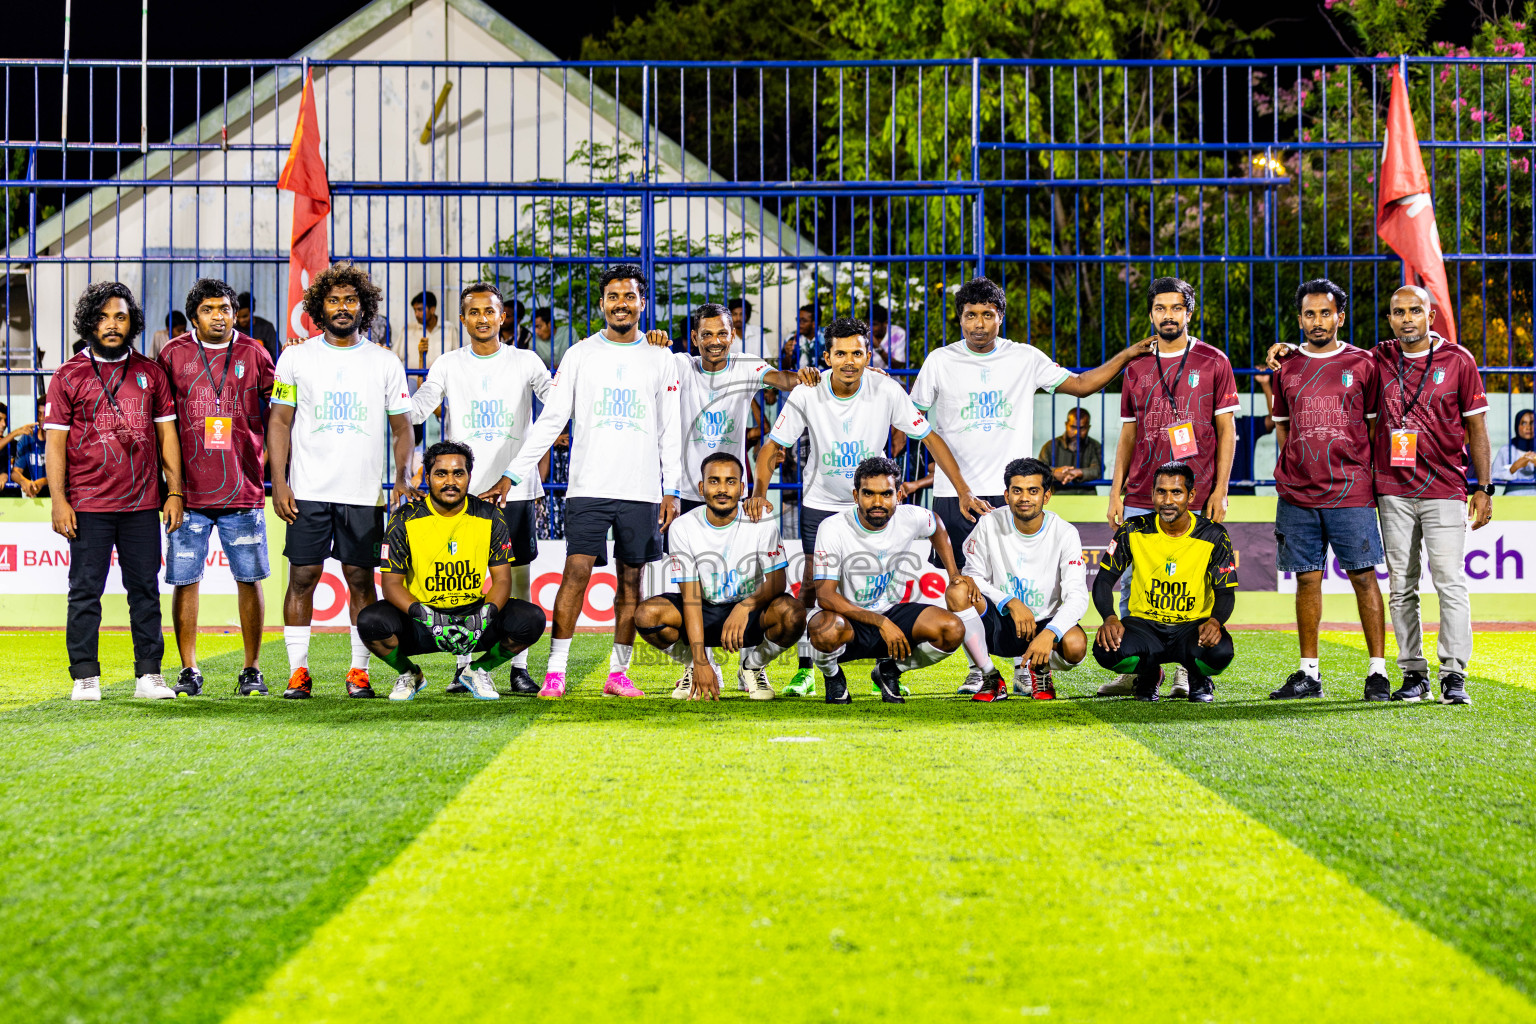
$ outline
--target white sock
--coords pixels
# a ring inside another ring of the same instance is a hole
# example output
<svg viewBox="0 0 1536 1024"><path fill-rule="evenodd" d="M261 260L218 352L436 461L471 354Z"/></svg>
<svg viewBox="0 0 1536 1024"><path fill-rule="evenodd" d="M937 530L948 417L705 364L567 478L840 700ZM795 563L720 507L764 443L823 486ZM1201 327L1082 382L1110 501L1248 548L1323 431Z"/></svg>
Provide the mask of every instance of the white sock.
<svg viewBox="0 0 1536 1024"><path fill-rule="evenodd" d="M468 667L475 659L476 655L456 655L456 668L462 669Z"/></svg>
<svg viewBox="0 0 1536 1024"><path fill-rule="evenodd" d="M765 668L779 657L786 649L765 638L758 646L742 652L742 668L748 670L756 670Z"/></svg>
<svg viewBox="0 0 1536 1024"><path fill-rule="evenodd" d="M807 639L801 639L797 644L797 657L810 658L813 662L817 661L818 653Z"/></svg>
<svg viewBox="0 0 1536 1024"><path fill-rule="evenodd" d="M1064 658L1059 651L1053 649L1048 662L1050 669L1054 672L1064 672L1069 671L1075 667Z"/></svg>
<svg viewBox="0 0 1536 1024"><path fill-rule="evenodd" d="M527 648L519 652L512 657L511 662L512 667L522 669L526 671L529 651Z"/></svg>
<svg viewBox="0 0 1536 1024"><path fill-rule="evenodd" d="M351 660L350 668L367 670L369 666L370 651L362 639L356 625L350 626Z"/></svg>
<svg viewBox="0 0 1536 1024"><path fill-rule="evenodd" d="M929 642L921 642L913 648L910 657L898 663L898 667L904 672L934 664L949 656L952 652L943 651Z"/></svg>
<svg viewBox="0 0 1536 1024"><path fill-rule="evenodd" d="M284 626L283 633L285 647L287 651L291 673L301 667L307 668L307 659L311 633L311 626Z"/></svg>
<svg viewBox="0 0 1536 1024"><path fill-rule="evenodd" d="M1023 657L1015 657L1013 660L1013 664L1016 672L1024 668L1024 661Z"/></svg>
<svg viewBox="0 0 1536 1024"><path fill-rule="evenodd" d="M622 644L614 643L611 650L609 668L610 674L618 672L627 672L632 657L633 649L633 644Z"/></svg>
<svg viewBox="0 0 1536 1024"><path fill-rule="evenodd" d="M559 639L551 638L551 649L546 672L564 674L567 668L571 638Z"/></svg>
<svg viewBox="0 0 1536 1024"><path fill-rule="evenodd" d="M963 645L972 666L984 673L993 671L993 667L986 643L986 639L981 617L972 605L955 614L962 621L965 631Z"/></svg>
<svg viewBox="0 0 1536 1024"><path fill-rule="evenodd" d="M822 652L812 647L812 657L816 667L820 669L825 677L835 675L839 672L838 660L846 650L846 644L830 652Z"/></svg>
<svg viewBox="0 0 1536 1024"><path fill-rule="evenodd" d="M679 665L686 665L691 664L691 648L682 638L662 650L665 655Z"/></svg>
<svg viewBox="0 0 1536 1024"><path fill-rule="evenodd" d="M1368 675L1376 674L1387 675L1386 658L1369 658Z"/></svg>
<svg viewBox="0 0 1536 1024"><path fill-rule="evenodd" d="M1307 675L1314 680L1320 680L1320 659L1314 658L1310 659L1302 657L1299 661L1299 670Z"/></svg>

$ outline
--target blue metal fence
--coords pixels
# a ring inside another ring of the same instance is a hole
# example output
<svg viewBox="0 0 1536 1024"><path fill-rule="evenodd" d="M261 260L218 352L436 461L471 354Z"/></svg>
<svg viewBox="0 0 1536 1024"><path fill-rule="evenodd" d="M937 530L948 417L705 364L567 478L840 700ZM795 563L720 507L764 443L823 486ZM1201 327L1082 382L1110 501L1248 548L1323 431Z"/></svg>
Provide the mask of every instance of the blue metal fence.
<svg viewBox="0 0 1536 1024"><path fill-rule="evenodd" d="M1005 335L1040 346L1071 368L1090 367L1147 331L1144 290L1153 277L1172 273L1193 282L1201 299L1194 333L1226 350L1244 380L1272 341L1291 337L1293 288L1307 277L1330 275L1352 293L1348 340L1369 346L1386 331L1383 306L1401 271L1374 234L1375 177L1391 69L1406 72L1429 168L1463 342L1476 353L1499 400L1492 434L1500 440L1532 378L1531 318L1536 230L1536 88L1530 60L1424 59L1311 62L1060 62L1026 61L472 63L387 61L71 62L71 102L90 111L86 136L64 139L45 101L63 69L58 62L0 61L7 235L4 392L16 422L29 416L34 382L69 354L68 308L88 278L119 277L140 290L153 327L162 323L194 276L211 272L254 294L254 312L283 328L288 199L274 188L294 125L303 71L314 71L333 198L332 255L364 264L385 288L384 320L374 328L421 375L420 337L429 356L463 343L451 311L461 283L492 275L519 304L515 331L547 354L596 326L596 268L618 260L638 262L652 275L654 324L673 327L692 304L744 297L754 304L748 346L777 359L804 305L812 307L805 343L815 357L820 322L884 308L883 363L909 377L933 347L955 339L951 294L972 273L992 275L1009 294ZM427 290L439 296L437 323L418 324L409 300ZM1113 394L1086 402L1100 431L1118 421ZM139 110L141 84L170 99L164 109ZM1047 437L1071 401L1045 403ZM1263 416L1262 399L1251 385L1250 411ZM1263 451L1251 476L1267 483Z"/></svg>

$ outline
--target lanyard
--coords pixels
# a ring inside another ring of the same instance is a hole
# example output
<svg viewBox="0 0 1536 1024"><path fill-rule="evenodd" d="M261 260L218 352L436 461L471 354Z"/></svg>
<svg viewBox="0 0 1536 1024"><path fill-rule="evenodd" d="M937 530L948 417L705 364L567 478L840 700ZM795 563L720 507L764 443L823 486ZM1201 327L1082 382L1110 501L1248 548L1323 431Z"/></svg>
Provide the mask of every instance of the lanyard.
<svg viewBox="0 0 1536 1024"><path fill-rule="evenodd" d="M109 390L93 351L87 348L91 365L110 407L122 420L126 421L126 417L116 399L116 393L126 381L128 374L128 365L132 355L131 351L123 360L123 373L116 385Z"/></svg>
<svg viewBox="0 0 1536 1024"><path fill-rule="evenodd" d="M1401 426L1406 427L1409 415L1421 396L1426 383L1430 376L1436 347L1432 341L1419 384L1412 399L1407 401L1403 408ZM1406 387L1404 380L1406 369L1406 360L1400 343L1395 370L1396 378L1402 395L1406 396Z"/></svg>
<svg viewBox="0 0 1536 1024"><path fill-rule="evenodd" d="M1158 364L1158 372L1159 382L1170 404L1172 413L1176 416L1178 412L1176 401L1176 391L1178 383L1183 377L1183 373L1186 361L1194 343L1193 339L1188 339L1177 370L1173 379L1173 385L1171 389L1161 368L1161 363ZM1160 360L1161 356L1159 353L1156 357Z"/></svg>
<svg viewBox="0 0 1536 1024"><path fill-rule="evenodd" d="M215 391L215 413L222 415L222 397L232 361L234 341L232 337L225 350L225 360L222 374ZM197 340L199 352L210 383L213 384L213 371L202 339L198 335Z"/></svg>

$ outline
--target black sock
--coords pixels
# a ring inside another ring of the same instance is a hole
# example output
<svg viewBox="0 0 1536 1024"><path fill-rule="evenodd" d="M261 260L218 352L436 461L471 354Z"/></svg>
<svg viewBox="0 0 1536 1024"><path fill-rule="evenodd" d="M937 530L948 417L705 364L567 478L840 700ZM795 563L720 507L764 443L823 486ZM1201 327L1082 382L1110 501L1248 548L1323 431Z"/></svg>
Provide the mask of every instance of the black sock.
<svg viewBox="0 0 1536 1024"><path fill-rule="evenodd" d="M798 658L798 668L803 670L813 668L813 661L810 657L800 656Z"/></svg>

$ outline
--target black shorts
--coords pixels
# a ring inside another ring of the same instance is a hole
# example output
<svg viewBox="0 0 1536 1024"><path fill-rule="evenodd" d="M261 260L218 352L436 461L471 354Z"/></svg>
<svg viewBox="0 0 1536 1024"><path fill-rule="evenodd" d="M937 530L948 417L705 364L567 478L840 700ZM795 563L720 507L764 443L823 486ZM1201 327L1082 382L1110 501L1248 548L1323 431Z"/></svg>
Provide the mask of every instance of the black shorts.
<svg viewBox="0 0 1536 1024"><path fill-rule="evenodd" d="M702 507L707 503L701 501L695 501L688 499L680 498L680 515L685 515L697 508Z"/></svg>
<svg viewBox="0 0 1536 1024"><path fill-rule="evenodd" d="M838 514L842 510L824 510L801 505L799 512L799 533L803 552L809 556L814 552L817 533L821 524L827 519Z"/></svg>
<svg viewBox="0 0 1536 1024"><path fill-rule="evenodd" d="M958 497L934 497L932 511L943 524L949 537L957 569L964 570L964 543L980 521L968 521L961 512ZM994 508L1002 507L1007 503L1002 495L980 497ZM932 565L943 567L937 553L930 552L929 560Z"/></svg>
<svg viewBox="0 0 1536 1024"><path fill-rule="evenodd" d="M890 658L889 649L878 628L849 620L854 635L839 658L839 662ZM900 629L914 648L917 643L913 635L917 619L924 610L936 606L915 602L898 604L882 614Z"/></svg>
<svg viewBox="0 0 1536 1024"><path fill-rule="evenodd" d="M392 637L398 641L400 652L406 656L440 653L435 639L428 627L386 601L378 601L359 612L357 626L360 637L366 641L379 641ZM474 648L475 652L483 652L511 637L515 646L526 648L536 642L543 633L546 622L544 612L537 605L516 598L508 600ZM468 614L481 608L480 601L455 610L455 614Z"/></svg>
<svg viewBox="0 0 1536 1024"><path fill-rule="evenodd" d="M319 566L329 557L334 557L344 565L376 569L381 563L381 548L384 536L385 510L383 506L365 506L302 500L296 500L298 514L294 522L287 527L283 553L292 565Z"/></svg>
<svg viewBox="0 0 1536 1024"><path fill-rule="evenodd" d="M988 601L986 612L981 616L989 654L1010 658L1022 657L1033 638L1028 642L1019 638L1010 615L998 609ZM1037 633L1046 630L1052 619L1036 619Z"/></svg>
<svg viewBox="0 0 1536 1024"><path fill-rule="evenodd" d="M720 647L723 625L738 603L716 604L705 602L702 606L704 633L703 642L710 647ZM760 622L762 607L756 607L749 614L743 640L743 647L754 647L763 642L764 635ZM683 612L683 599L679 593L668 593L659 595L669 601L681 616Z"/></svg>
<svg viewBox="0 0 1536 1024"><path fill-rule="evenodd" d="M663 553L662 537L658 522L661 504L626 500L589 497L574 497L566 499L565 520L566 551L568 555L589 555L595 558L595 565L602 566L608 563L607 537L611 528L614 538L614 557L623 565L636 566L659 560Z"/></svg>
<svg viewBox="0 0 1536 1024"><path fill-rule="evenodd" d="M509 529L512 544L510 565L514 567L531 564L537 554L537 523L536 502L532 500L506 502L503 509Z"/></svg>
<svg viewBox="0 0 1536 1024"><path fill-rule="evenodd" d="M1136 617L1122 619L1125 631L1119 649L1110 651L1095 640L1092 652L1099 664L1110 671L1135 674L1153 680L1163 664L1177 664L1191 672L1211 676L1219 675L1231 662L1235 653L1231 635L1223 625L1220 640L1212 648L1198 645L1199 621L1169 624Z"/></svg>

